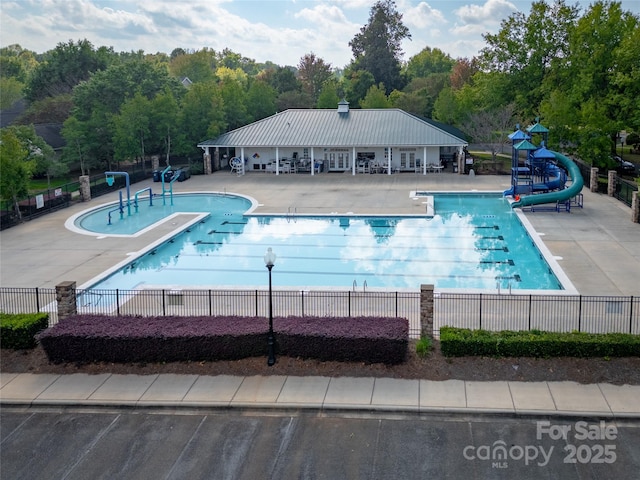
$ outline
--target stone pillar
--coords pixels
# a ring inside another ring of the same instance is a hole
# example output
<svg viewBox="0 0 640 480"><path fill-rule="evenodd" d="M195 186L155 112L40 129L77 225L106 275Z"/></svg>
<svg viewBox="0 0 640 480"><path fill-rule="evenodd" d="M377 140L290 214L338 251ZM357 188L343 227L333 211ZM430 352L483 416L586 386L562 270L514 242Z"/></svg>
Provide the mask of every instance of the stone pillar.
<svg viewBox="0 0 640 480"><path fill-rule="evenodd" d="M211 155L208 153L203 154L204 172L205 175L209 175L212 173L211 162Z"/></svg>
<svg viewBox="0 0 640 480"><path fill-rule="evenodd" d="M434 308L434 285L421 285L420 290L420 322L421 338L427 338L425 337L433 338Z"/></svg>
<svg viewBox="0 0 640 480"><path fill-rule="evenodd" d="M59 321L72 315L77 314L76 286L76 282L72 281L66 281L56 285L56 294L58 317Z"/></svg>
<svg viewBox="0 0 640 480"><path fill-rule="evenodd" d="M79 176L80 192L80 197L83 202L87 202L91 200L90 177L86 175Z"/></svg>
<svg viewBox="0 0 640 480"><path fill-rule="evenodd" d="M608 171L608 186L607 190L608 196L613 197L615 193L616 184L617 180L617 175L616 171L612 170Z"/></svg>
<svg viewBox="0 0 640 480"><path fill-rule="evenodd" d="M160 168L159 163L160 165L159 156L160 155L152 155L151 157L152 171L159 170Z"/></svg>
<svg viewBox="0 0 640 480"><path fill-rule="evenodd" d="M598 173L599 169L596 167L592 167L591 169L590 182L590 191L594 193L598 193Z"/></svg>
<svg viewBox="0 0 640 480"><path fill-rule="evenodd" d="M632 202L631 206L632 214L632 222L636 223L640 223L640 191L636 191L632 193Z"/></svg>
<svg viewBox="0 0 640 480"><path fill-rule="evenodd" d="M213 161L212 170L214 171L218 171L221 169L220 152L218 147L216 147L214 151Z"/></svg>

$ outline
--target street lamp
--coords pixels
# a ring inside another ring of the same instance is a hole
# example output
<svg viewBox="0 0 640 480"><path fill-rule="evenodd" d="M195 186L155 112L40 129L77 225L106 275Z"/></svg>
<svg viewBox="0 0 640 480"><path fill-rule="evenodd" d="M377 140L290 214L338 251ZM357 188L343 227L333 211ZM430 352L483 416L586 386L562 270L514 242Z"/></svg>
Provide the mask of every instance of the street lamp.
<svg viewBox="0 0 640 480"><path fill-rule="evenodd" d="M273 317L272 308L272 279L271 272L276 260L276 256L271 247L270 246L264 256L265 264L269 272L269 323L268 346L268 366L272 366L276 363L274 347Z"/></svg>

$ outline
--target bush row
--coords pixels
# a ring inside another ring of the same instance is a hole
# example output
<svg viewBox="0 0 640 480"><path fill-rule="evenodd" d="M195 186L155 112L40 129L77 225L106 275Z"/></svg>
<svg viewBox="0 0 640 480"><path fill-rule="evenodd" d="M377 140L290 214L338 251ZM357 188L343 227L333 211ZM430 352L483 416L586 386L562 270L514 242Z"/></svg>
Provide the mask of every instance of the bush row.
<svg viewBox="0 0 640 480"><path fill-rule="evenodd" d="M620 333L596 334L577 332L568 333L546 332L537 330L525 331L506 331L494 332L483 330L474 330L446 327L442 327L440 331L440 344L443 355L448 356L487 356L510 357L617 357L640 356L640 336Z"/></svg>
<svg viewBox="0 0 640 480"><path fill-rule="evenodd" d="M36 347L35 335L48 327L48 313L12 314L0 313L0 336L2 348L17 349L28 349Z"/></svg>
<svg viewBox="0 0 640 480"><path fill-rule="evenodd" d="M263 317L167 317L76 315L65 319L37 336L50 361L55 363L74 362L82 363L99 362L121 363L230 360L267 355L268 321ZM339 318L327 317L285 317L273 319L277 354L288 356L326 360L395 364L405 361L408 347L408 319L368 317Z"/></svg>

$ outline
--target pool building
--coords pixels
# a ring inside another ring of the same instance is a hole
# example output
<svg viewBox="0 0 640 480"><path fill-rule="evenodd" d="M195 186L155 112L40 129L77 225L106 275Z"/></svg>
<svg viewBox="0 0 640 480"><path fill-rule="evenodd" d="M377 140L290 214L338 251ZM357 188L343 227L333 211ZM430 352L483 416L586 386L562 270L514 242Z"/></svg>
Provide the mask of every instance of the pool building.
<svg viewBox="0 0 640 480"><path fill-rule="evenodd" d="M323 172L382 173L389 174L406 171L424 173L435 171L442 165L460 158L467 143L462 132L453 127L428 119L418 117L399 109L350 109L348 102L342 100L337 110L323 109L290 109L197 144L204 152L205 174L229 166L240 175L249 172L263 172L276 174L305 173L312 175Z"/></svg>

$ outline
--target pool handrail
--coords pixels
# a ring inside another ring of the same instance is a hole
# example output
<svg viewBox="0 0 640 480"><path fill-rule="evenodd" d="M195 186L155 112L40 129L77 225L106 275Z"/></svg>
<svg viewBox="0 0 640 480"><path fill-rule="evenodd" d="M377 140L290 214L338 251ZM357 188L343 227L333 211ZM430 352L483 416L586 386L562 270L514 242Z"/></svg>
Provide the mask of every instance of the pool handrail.
<svg viewBox="0 0 640 480"><path fill-rule="evenodd" d="M136 213L138 213L138 195L146 191L149 191L149 205L153 207L153 195L151 187L148 187L143 189L136 192L134 196L134 205Z"/></svg>

